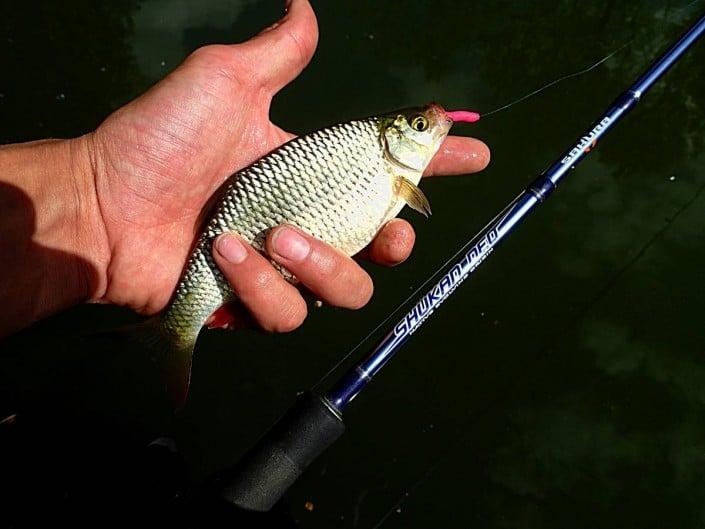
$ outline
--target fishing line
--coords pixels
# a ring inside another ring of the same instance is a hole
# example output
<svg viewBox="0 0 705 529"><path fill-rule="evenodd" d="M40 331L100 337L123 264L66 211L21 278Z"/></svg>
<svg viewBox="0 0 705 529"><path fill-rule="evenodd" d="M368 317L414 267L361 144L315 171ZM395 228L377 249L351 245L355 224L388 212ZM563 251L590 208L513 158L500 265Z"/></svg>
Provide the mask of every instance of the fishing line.
<svg viewBox="0 0 705 529"><path fill-rule="evenodd" d="M439 457L416 482L408 489L407 489L399 499L382 517L371 529L379 529L394 511L400 512L400 508L413 492L432 475L441 461Z"/></svg>
<svg viewBox="0 0 705 529"><path fill-rule="evenodd" d="M621 277L641 260L648 251L671 227L680 216L695 203L705 190L705 184L702 184L688 200L680 206L652 236L648 238L632 258L628 259L616 272L583 307L579 314L567 328L573 328L581 318L585 316L604 296L614 288ZM483 118L509 108L565 80L588 73L602 64L631 44L633 38L619 48L583 70L566 75L512 102L482 114ZM372 529L378 529L387 521L390 516L402 506L416 489L430 477L451 452L450 446L444 453L433 462L413 485L402 494L399 498L381 517ZM412 294L381 324L370 333L353 351L357 349L404 305L439 274L440 270L444 268L464 251L473 242L472 240L447 261L421 286ZM675 9L675 13L685 11L702 0L694 0L686 5ZM671 5L667 5L664 15L664 22L669 20L668 11ZM490 404L478 413L485 413L494 406ZM326 377L350 356L348 354L334 369L327 373ZM471 419L469 415L463 426ZM506 400L509 395L505 395L502 400ZM550 349L550 345L543 350ZM461 436L454 436L459 440ZM555 339L554 344L559 341Z"/></svg>
<svg viewBox="0 0 705 529"><path fill-rule="evenodd" d="M472 240L467 242L454 254L443 263L418 287L410 294L383 320L323 375L315 384L314 388L318 386L344 363L365 343L383 327L395 316L399 313L402 308L419 294L449 265L453 262L476 241ZM488 112L481 114L483 119L489 115L494 114L507 109L565 80L585 74L598 67L632 43L632 39L616 50L607 55L595 63L577 72L565 75L522 97L516 100Z"/></svg>
<svg viewBox="0 0 705 529"><path fill-rule="evenodd" d="M313 387L317 387L343 364L356 352L374 335L394 317L413 299L433 281L450 264L473 244L473 239L464 245L435 270L425 281L410 294L383 320L375 327L318 380ZM487 112L481 114L483 120L492 115L508 109L566 80L587 74L600 66L632 44L635 39L632 38L624 44L597 61L578 71L562 76L531 92L515 100ZM703 0L695 0L684 6L675 9L682 12Z"/></svg>
<svg viewBox="0 0 705 529"><path fill-rule="evenodd" d="M342 365L372 337L394 317L399 314L400 310L419 294L450 264L473 244L473 239L464 245L443 263L418 287L410 294L383 320L335 364L314 384L314 389L318 386ZM635 39L632 38L620 47L588 66L578 71L563 76L511 102L481 114L483 120L488 116L501 112L534 96L566 80L587 74L600 66L632 44ZM703 0L694 0L686 5L675 9L676 13L685 10L702 1Z"/></svg>
<svg viewBox="0 0 705 529"><path fill-rule="evenodd" d="M563 81L586 74L598 67L607 61L632 43L634 39L632 39L623 45L589 66L578 71L563 76L511 102L494 109L488 112L481 113L483 121L487 116L498 113L526 100Z"/></svg>
<svg viewBox="0 0 705 529"><path fill-rule="evenodd" d="M524 101L566 80L586 74L597 68L604 63L630 45L635 39L631 39L620 47L584 69L565 75L511 102L491 110L487 112L481 113L482 120L493 114L498 113ZM703 0L693 0L693 1L681 7L676 7L671 15L688 9ZM665 8L663 25L671 20L668 12L671 8L670 3L667 3Z"/></svg>
<svg viewBox="0 0 705 529"><path fill-rule="evenodd" d="M664 31L667 23L671 22L672 16L681 12L687 10L696 4L703 0L694 0L689 3L683 6L679 7L675 7L673 13L669 13L672 7L671 2L667 2L663 12L663 19L661 25L661 31Z"/></svg>
<svg viewBox="0 0 705 529"><path fill-rule="evenodd" d="M677 10L677 11L689 9L689 8L703 0L693 0L693 1L686 5L675 9Z"/></svg>
<svg viewBox="0 0 705 529"><path fill-rule="evenodd" d="M592 300L588 302L575 320L576 321L586 315L595 304L616 285L617 280L621 278L626 272L636 264L657 241L689 207L695 203L705 191L705 183L703 183L688 200L675 211L672 216L667 219L663 226L659 229L646 241L635 255L630 259L605 283Z"/></svg>
<svg viewBox="0 0 705 529"><path fill-rule="evenodd" d="M373 329L318 380L314 386L318 386L344 363L364 344L393 318L399 313L402 308L420 293L450 264L471 246L475 242L471 240L467 242L454 254L443 263L418 287L405 299L382 321ZM526 100L555 85L565 80L586 74L598 67L630 45L634 41L632 39L591 65L578 71L565 75L518 99L482 114L483 119L490 115L498 113Z"/></svg>
<svg viewBox="0 0 705 529"><path fill-rule="evenodd" d="M434 281L438 278L443 271L452 263L470 248L476 242L475 237L467 242L443 263L419 286L411 293L380 323L347 353L327 372L318 380L314 386L316 388L345 362L364 344L404 308L410 301L414 299ZM492 224L497 218L497 216L484 227L486 228Z"/></svg>
<svg viewBox="0 0 705 529"><path fill-rule="evenodd" d="M454 254L443 263L418 287L410 294L383 320L323 375L315 384L314 388L318 386L342 365L374 335L394 317L413 299L435 280L444 269L453 262L463 253L468 250L475 241L471 240L467 242ZM586 74L598 67L630 45L634 41L631 39L620 47L589 66L578 71L565 75L522 97L502 106L481 114L483 119L492 114L498 113L526 100L555 85L565 80Z"/></svg>
<svg viewBox="0 0 705 529"><path fill-rule="evenodd" d="M594 297L585 304L580 312L570 325L566 325L563 332L532 358L542 357L544 353L557 345L581 319L587 315L591 310L616 284L621 277L641 260L649 249L670 229L677 219L699 199L705 190L705 182L698 187L693 195L686 201L668 218L664 224L649 237L632 258L628 259L599 290ZM513 399L519 392L520 388L526 389L532 383L527 379L523 379L521 383L512 385L512 391L503 393L502 397L485 405L474 413L467 415L461 425L454 429L454 433L450 438L456 441L449 444L446 448L426 469L410 488L406 489L392 506L385 512L377 523L372 529L379 529L395 511L399 509L421 485L427 481L431 476L452 453L466 445L467 440L457 433L465 429L472 419L476 419L489 412L499 404Z"/></svg>
<svg viewBox="0 0 705 529"><path fill-rule="evenodd" d="M635 107L641 96L649 91L705 33L705 14L695 21L675 40L603 111L586 132L537 177L482 230L473 237L468 250L458 257L454 265L443 264L447 271L397 324L362 358L323 393L306 392L246 454L237 464L228 469L215 491L223 499L246 510L263 511L270 510L304 471L345 432L343 416L349 405L406 343L417 330L477 268L512 231L544 202L579 163L585 159L595 144ZM474 116L463 114L456 116L469 123ZM652 236L646 242L642 255L646 255ZM524 382L531 380L517 371L517 376ZM466 422L475 414L466 413ZM532 385L541 381L534 379ZM433 466L426 465L432 472Z"/></svg>

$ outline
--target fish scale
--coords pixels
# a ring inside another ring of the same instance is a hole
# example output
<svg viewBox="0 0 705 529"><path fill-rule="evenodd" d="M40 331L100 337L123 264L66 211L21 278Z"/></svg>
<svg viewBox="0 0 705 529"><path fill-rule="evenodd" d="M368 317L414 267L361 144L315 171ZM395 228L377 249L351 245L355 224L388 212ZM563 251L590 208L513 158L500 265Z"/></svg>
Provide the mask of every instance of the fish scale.
<svg viewBox="0 0 705 529"><path fill-rule="evenodd" d="M379 120L372 118L338 125L295 139L232 177L213 217L200 239L188 264L173 301L164 318L165 327L177 336L197 334L205 321L216 309L233 298L233 293L211 256L212 241L223 232L235 232L263 253L267 230L284 223L294 225L350 255L360 251L378 230L389 209L389 202L379 201L380 195L391 194L392 180L385 169L380 147ZM359 223L361 213L365 215L367 222ZM368 209L365 204L375 205Z"/></svg>
<svg viewBox="0 0 705 529"><path fill-rule="evenodd" d="M191 355L198 334L209 317L222 305L234 299L234 293L212 257L213 240L222 233L234 232L265 256L265 238L272 228L282 224L291 224L351 256L367 246L385 223L396 215L406 202L425 214L429 212L428 202L416 186L428 164L447 134L451 121L439 106L432 104L426 107L411 109L336 125L293 139L228 179L211 218L196 244L168 309L144 328L157 327L156 338L144 341L157 343L153 347L158 358L167 360L170 392L177 401L184 401L190 376ZM288 280L295 281L293 274L273 261L273 265ZM423 130L411 128L420 119L425 120Z"/></svg>

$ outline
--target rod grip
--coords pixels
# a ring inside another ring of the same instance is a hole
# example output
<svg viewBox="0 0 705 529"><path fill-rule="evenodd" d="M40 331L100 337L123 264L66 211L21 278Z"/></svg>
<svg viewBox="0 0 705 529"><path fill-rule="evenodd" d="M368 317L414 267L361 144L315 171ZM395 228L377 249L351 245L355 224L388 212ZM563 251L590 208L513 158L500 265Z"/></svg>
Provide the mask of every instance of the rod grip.
<svg viewBox="0 0 705 529"><path fill-rule="evenodd" d="M243 509L262 512L270 510L308 466L337 439L341 436L345 429L342 418L336 413L318 396L306 392L295 404L236 465L220 478L219 494L223 499Z"/></svg>

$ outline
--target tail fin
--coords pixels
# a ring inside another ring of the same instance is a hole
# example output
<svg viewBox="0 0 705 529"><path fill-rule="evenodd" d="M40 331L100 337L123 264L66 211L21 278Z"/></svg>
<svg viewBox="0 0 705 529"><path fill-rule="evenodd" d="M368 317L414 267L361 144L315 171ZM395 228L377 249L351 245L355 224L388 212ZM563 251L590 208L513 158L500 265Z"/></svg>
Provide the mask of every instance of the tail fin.
<svg viewBox="0 0 705 529"><path fill-rule="evenodd" d="M152 358L165 375L166 390L174 406L177 410L182 408L185 403L189 388L193 353L196 340L198 334L186 337L180 337L170 332L164 327L162 319L158 316L125 330L127 333L145 347Z"/></svg>

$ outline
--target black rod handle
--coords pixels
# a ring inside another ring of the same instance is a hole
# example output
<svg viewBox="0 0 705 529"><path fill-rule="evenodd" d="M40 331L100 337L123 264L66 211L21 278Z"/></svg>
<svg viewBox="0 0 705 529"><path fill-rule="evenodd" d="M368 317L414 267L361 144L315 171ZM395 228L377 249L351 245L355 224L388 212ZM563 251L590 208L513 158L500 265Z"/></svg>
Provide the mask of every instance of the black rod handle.
<svg viewBox="0 0 705 529"><path fill-rule="evenodd" d="M219 495L227 501L243 509L262 512L270 510L309 465L336 440L341 436L345 429L341 416L321 397L307 393L278 421L252 449L246 453L237 465L219 476L218 480Z"/></svg>

